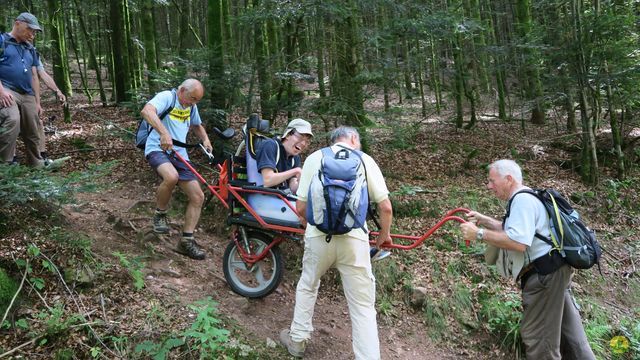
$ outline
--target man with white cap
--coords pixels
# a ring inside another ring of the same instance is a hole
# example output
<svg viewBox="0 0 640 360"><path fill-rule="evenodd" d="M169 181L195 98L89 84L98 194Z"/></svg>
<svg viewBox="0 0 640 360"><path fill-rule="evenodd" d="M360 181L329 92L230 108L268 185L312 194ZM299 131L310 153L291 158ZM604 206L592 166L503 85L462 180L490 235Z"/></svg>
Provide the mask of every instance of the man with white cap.
<svg viewBox="0 0 640 360"><path fill-rule="evenodd" d="M290 121L280 139L270 139L262 143L257 151L256 156L257 168L262 176L264 186L276 188L283 190L290 189L294 195L298 187L298 182L302 172L300 155L309 145L313 136L310 123L300 118Z"/></svg>
<svg viewBox="0 0 640 360"><path fill-rule="evenodd" d="M38 97L36 97L34 81L37 81L37 68L39 61L35 49L32 45L36 32L42 30L36 17L29 13L22 13L16 18L11 33L0 34L0 160L8 164L13 160L15 144L19 133L25 144L27 161L30 166L42 167L44 163L39 151L40 135L38 128L39 119L38 115L40 106Z"/></svg>

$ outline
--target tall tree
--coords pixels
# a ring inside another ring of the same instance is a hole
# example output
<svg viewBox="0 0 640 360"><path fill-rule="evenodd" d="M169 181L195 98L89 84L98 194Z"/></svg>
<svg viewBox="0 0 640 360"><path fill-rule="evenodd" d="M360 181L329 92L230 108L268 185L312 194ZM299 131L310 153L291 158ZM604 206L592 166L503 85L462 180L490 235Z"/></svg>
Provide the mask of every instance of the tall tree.
<svg viewBox="0 0 640 360"><path fill-rule="evenodd" d="M69 63L65 39L65 35L62 4L61 0L47 0L47 8L50 19L49 31L51 35L52 43L52 55L54 80L61 88L64 94L69 98L72 94L72 90L69 72ZM64 112L65 121L71 121L71 115L67 105Z"/></svg>
<svg viewBox="0 0 640 360"><path fill-rule="evenodd" d="M110 0L110 15L111 43L112 49L111 54L113 59L115 100L119 103L125 101L129 101L131 97L130 92L131 87L130 76L131 73L130 68L129 56L127 44L127 39L125 38L124 11L124 2L127 0Z"/></svg>
<svg viewBox="0 0 640 360"><path fill-rule="evenodd" d="M211 103L213 108L221 110L226 108L226 104L224 86L225 73L224 64L224 50L223 42L224 22L222 18L222 0L208 0L208 44L210 53L209 62L209 78L211 82Z"/></svg>

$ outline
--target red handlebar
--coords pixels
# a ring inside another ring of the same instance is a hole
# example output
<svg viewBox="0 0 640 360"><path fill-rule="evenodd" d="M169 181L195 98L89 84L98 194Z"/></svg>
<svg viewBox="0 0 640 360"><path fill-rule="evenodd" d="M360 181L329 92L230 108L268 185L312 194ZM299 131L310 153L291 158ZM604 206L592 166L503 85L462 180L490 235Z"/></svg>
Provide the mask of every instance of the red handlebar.
<svg viewBox="0 0 640 360"><path fill-rule="evenodd" d="M435 225L426 231L426 233L420 237L416 236L405 235L391 234L391 239L400 239L413 241L413 243L409 245L395 244L383 244L382 247L387 248L392 248L406 250L414 249L420 245L446 222L451 221L456 221L460 223L467 222L463 218L453 215L462 212L467 213L471 210L464 208L457 208L450 211ZM371 232L370 235L375 236L379 236L379 232ZM466 240L465 241L466 246L470 246L470 241ZM375 245L376 241L370 241L370 245Z"/></svg>

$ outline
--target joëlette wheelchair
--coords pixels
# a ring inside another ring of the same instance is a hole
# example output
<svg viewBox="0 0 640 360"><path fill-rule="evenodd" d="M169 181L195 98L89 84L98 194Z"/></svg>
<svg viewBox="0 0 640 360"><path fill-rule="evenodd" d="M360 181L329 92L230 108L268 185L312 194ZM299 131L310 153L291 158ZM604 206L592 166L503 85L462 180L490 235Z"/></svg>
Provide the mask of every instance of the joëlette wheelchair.
<svg viewBox="0 0 640 360"><path fill-rule="evenodd" d="M200 146L214 166L218 176L211 181L217 185L210 183L190 164L176 152L172 153L188 167L211 193L211 198L216 197L228 211L227 222L231 227L231 240L225 250L223 258L223 268L225 279L233 291L248 298L261 298L273 292L282 280L284 268L284 259L278 245L288 239L300 242L305 231L298 220L294 199L284 191L257 185L261 183L255 162L256 151L261 142L270 137L268 121L260 119L257 114L252 114L242 130L243 140L234 155L226 152L220 160ZM463 208L458 208L448 212L438 223L419 236L392 234L393 244L384 245L385 248L408 250L418 247L439 228L448 221L464 222L465 220L454 214L470 211ZM229 140L235 136L236 132L230 128L223 131L215 128L214 133L219 139ZM370 244L375 244L379 231L370 231Z"/></svg>

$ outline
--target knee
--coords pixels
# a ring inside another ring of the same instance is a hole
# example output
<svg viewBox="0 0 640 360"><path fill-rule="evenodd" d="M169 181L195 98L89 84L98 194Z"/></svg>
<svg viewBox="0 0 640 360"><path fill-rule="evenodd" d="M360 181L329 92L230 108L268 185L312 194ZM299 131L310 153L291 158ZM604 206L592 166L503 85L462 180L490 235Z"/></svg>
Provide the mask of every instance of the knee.
<svg viewBox="0 0 640 360"><path fill-rule="evenodd" d="M179 177L177 173L173 174L169 174L164 176L163 178L162 185L172 188L175 187L179 180Z"/></svg>
<svg viewBox="0 0 640 360"><path fill-rule="evenodd" d="M198 191L193 191L190 195L190 202L194 205L200 207L203 205L205 197L203 192L198 187Z"/></svg>

